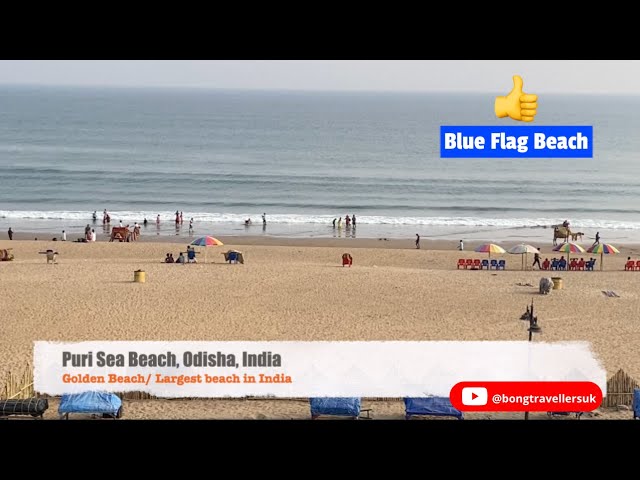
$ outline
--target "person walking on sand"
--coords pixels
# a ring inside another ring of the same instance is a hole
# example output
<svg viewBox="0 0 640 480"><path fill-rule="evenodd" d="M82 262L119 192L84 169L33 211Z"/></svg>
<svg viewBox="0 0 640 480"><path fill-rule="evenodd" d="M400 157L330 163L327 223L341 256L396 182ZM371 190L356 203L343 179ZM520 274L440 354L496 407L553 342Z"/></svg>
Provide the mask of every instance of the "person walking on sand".
<svg viewBox="0 0 640 480"><path fill-rule="evenodd" d="M14 239L13 238L13 231L11 227L9 227L8 232L9 241L10 240Z"/></svg>
<svg viewBox="0 0 640 480"><path fill-rule="evenodd" d="M596 232L595 240L593 244L594 245L598 244L599 242L600 244L600 236L599 232L600 231Z"/></svg>
<svg viewBox="0 0 640 480"><path fill-rule="evenodd" d="M420 238L419 234L416 234L416 239L415 241L416 249L420 249Z"/></svg>
<svg viewBox="0 0 640 480"><path fill-rule="evenodd" d="M66 231L64 230L62 230L62 241L66 241L67 239Z"/></svg>
<svg viewBox="0 0 640 480"><path fill-rule="evenodd" d="M463 251L464 249L464 244L463 240L460 240L459 243L458 249L459 251Z"/></svg>
<svg viewBox="0 0 640 480"><path fill-rule="evenodd" d="M540 253L540 248L538 248L538 251L534 253L534 260L532 266L532 270L534 266L537 265L539 270L543 270L542 269L540 261L540 256L539 251Z"/></svg>
<svg viewBox="0 0 640 480"><path fill-rule="evenodd" d="M94 228L93 230L92 228L91 235L91 241L94 242L97 240L97 235Z"/></svg>

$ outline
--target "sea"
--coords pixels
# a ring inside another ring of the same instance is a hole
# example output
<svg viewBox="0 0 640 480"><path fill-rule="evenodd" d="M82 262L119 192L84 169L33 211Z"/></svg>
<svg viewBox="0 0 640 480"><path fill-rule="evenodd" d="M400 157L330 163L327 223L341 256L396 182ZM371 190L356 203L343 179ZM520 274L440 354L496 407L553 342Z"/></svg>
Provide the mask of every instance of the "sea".
<svg viewBox="0 0 640 480"><path fill-rule="evenodd" d="M640 97L612 96L539 95L536 125L593 125L594 159L441 159L438 133L441 125L504 125L505 120L494 117L495 92L466 94L434 93L258 91L30 86L0 86L0 238L6 238L7 229L44 236L62 232L82 234L87 223L102 229L103 210L108 210L112 224L149 221L141 235L182 236L223 236L254 235L293 237L408 238L499 241L552 240L552 225L569 220L573 231L583 231L588 244L598 231L604 242L640 242ZM356 215L356 228L333 228L333 218ZM175 211L183 212L183 224L175 226ZM193 218L193 233L187 226Z"/></svg>

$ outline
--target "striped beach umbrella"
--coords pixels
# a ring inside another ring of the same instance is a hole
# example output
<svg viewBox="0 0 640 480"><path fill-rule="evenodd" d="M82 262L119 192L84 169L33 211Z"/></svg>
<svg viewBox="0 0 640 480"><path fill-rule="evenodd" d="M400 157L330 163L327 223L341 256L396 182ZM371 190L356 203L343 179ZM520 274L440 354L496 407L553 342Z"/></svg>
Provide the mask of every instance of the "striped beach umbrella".
<svg viewBox="0 0 640 480"><path fill-rule="evenodd" d="M475 252L484 253L488 253L489 259L492 253L496 254L500 254L507 253L505 249L499 245L491 243L486 243L480 245L474 249Z"/></svg>
<svg viewBox="0 0 640 480"><path fill-rule="evenodd" d="M224 245L223 242L222 242L214 237L210 236L205 236L194 239L190 244L190 245L195 246L219 246Z"/></svg>
<svg viewBox="0 0 640 480"><path fill-rule="evenodd" d="M553 252L554 251L562 252L567 254L567 265L569 262L571 252L572 253L585 253L586 251L582 246L576 243L570 242L565 242L553 248Z"/></svg>
<svg viewBox="0 0 640 480"><path fill-rule="evenodd" d="M598 242L590 247L587 251L595 254L600 253L601 258L600 269L603 270L603 254L616 254L620 253L618 249L611 244L603 243Z"/></svg>
<svg viewBox="0 0 640 480"><path fill-rule="evenodd" d="M207 260L207 247L216 246L220 246L225 245L221 241L214 237L210 236L204 236L195 239L188 245L194 246L198 246L205 247L205 264Z"/></svg>

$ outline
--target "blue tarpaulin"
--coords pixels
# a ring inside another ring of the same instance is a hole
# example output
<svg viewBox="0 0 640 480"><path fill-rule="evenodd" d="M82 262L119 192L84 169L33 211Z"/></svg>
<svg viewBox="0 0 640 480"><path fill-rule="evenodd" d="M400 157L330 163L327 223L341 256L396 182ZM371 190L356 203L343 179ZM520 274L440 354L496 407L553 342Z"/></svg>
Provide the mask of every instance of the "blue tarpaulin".
<svg viewBox="0 0 640 480"><path fill-rule="evenodd" d="M102 414L109 414L115 416L122 405L121 399L116 394L105 392L83 392L85 393L63 395L61 399L58 411L60 415L71 413Z"/></svg>
<svg viewBox="0 0 640 480"><path fill-rule="evenodd" d="M421 397L417 398L404 398L406 419L408 419L412 416L417 415L450 416L463 420L464 416L462 412L453 407L448 397Z"/></svg>
<svg viewBox="0 0 640 480"><path fill-rule="evenodd" d="M640 389L634 389L633 396L633 405L634 419L639 418L640 418Z"/></svg>
<svg viewBox="0 0 640 480"><path fill-rule="evenodd" d="M317 398L310 398L310 407L312 417L323 415L346 416L357 417L360 415L361 403L361 398L341 397L319 397Z"/></svg>

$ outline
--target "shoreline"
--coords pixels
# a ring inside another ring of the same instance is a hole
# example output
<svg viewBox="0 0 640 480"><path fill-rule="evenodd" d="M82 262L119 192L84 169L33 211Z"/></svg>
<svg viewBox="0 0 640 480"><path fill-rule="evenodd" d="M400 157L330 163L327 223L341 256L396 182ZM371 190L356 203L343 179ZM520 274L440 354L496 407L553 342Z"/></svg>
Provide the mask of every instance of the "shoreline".
<svg viewBox="0 0 640 480"><path fill-rule="evenodd" d="M415 246L415 238L390 238L386 237L370 238L349 238L282 236L239 235L235 236L222 235L214 237L221 241L227 246L247 246L320 247L367 248L400 249L417 250ZM62 242L58 236L43 236L41 232L16 232L12 241L8 240L6 232L0 242L1 248L10 248L9 244L13 242L58 243L74 244L78 243L85 244L75 240L84 237L80 234L67 234L67 242ZM146 235L142 234L136 242L109 242L109 235L99 233L97 243L144 243L182 245L187 246L196 236ZM421 237L420 242L421 250L435 250L458 251L458 240L425 238ZM497 241L493 242L507 249L522 243L530 244L539 248L542 253L551 253L553 249L552 240L545 241L524 238L518 241L513 240ZM632 255L640 252L640 242L615 243L621 255L627 253ZM486 242L481 240L464 241L465 250L460 255L474 253L474 248ZM577 243L587 249L594 243L590 240ZM55 242L52 238L58 238Z"/></svg>
<svg viewBox="0 0 640 480"><path fill-rule="evenodd" d="M290 243L291 239L316 239L324 241L388 239L394 241L408 241L413 243L416 234L420 235L422 241L458 241L462 239L465 243L478 242L506 243L510 244L523 243L551 245L553 238L553 230L551 226L542 225L532 226L490 226L482 225L466 226L462 225L452 226L409 225L399 224L358 224L357 228L333 228L331 224L295 223L269 223L265 226L261 223L247 226L233 222L216 223L212 222L195 222L194 231L190 233L188 223L176 226L173 222L165 222L158 226L154 224L141 225L141 240L146 241L150 238L165 242L177 241L182 242L204 235L209 235L222 239L262 238L265 243L270 245L282 241ZM119 224L104 225L100 222L90 222L84 223L59 220L37 220L16 222L5 218L0 218L0 238L7 238L7 230L11 227L17 239L47 239L60 238L62 231L66 231L69 241L84 236L84 229L87 224L98 234L98 240L108 240L111 229ZM575 226L574 231L583 232L582 240L577 242L589 247L595 239L596 233L600 233L601 241L617 245L640 244L640 229L626 228L586 228Z"/></svg>

